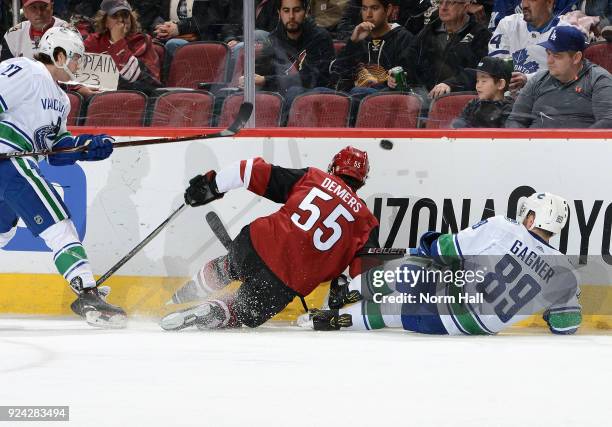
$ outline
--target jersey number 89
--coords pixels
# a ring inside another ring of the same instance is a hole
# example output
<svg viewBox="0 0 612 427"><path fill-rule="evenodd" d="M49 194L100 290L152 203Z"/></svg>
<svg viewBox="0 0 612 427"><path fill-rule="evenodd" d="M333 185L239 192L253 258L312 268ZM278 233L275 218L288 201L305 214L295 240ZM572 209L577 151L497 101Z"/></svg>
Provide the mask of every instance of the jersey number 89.
<svg viewBox="0 0 612 427"><path fill-rule="evenodd" d="M514 316L541 291L541 287L536 280L532 278L529 274L522 275L515 285L514 283L522 271L521 265L511 255L507 254L495 265L495 272L489 272L481 283L477 285L477 290L483 293L484 299L487 303L492 304L500 297L505 294L508 286L512 286L507 293L507 297L501 298L498 303L494 306L494 311L502 322L506 323Z"/></svg>
<svg viewBox="0 0 612 427"><path fill-rule="evenodd" d="M337 221L339 217L343 217L349 222L353 222L355 219L351 213L339 203L330 214L322 221L322 225L327 229L331 229L333 232L330 237L323 241L322 239L324 232L321 227L317 227L313 235L313 243L316 248L321 251L326 251L332 248L335 243L341 238L342 233L342 229L340 225ZM310 212L310 216L308 216L304 222L301 222L302 216L298 213L294 213L291 217L292 222L301 229L305 231L311 230L321 215L321 210L314 202L316 198L326 201L333 199L332 196L315 187L314 187L299 204L298 208L304 211Z"/></svg>

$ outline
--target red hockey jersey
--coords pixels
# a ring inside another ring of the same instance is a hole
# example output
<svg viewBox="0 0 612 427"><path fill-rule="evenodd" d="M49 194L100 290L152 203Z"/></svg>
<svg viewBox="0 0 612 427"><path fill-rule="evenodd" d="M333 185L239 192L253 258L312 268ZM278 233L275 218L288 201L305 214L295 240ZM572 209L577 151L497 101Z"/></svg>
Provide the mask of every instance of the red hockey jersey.
<svg viewBox="0 0 612 427"><path fill-rule="evenodd" d="M333 279L343 272L355 258L356 252L365 246L373 229L378 226L378 222L361 199L339 178L312 167L304 169L288 169L272 165L259 158L240 161L218 172L216 180L219 191L223 192L243 186L255 193L278 203L284 203L280 210L268 216L259 218L250 224L251 239L256 252L273 273L289 287L302 295L307 295L321 283Z"/></svg>

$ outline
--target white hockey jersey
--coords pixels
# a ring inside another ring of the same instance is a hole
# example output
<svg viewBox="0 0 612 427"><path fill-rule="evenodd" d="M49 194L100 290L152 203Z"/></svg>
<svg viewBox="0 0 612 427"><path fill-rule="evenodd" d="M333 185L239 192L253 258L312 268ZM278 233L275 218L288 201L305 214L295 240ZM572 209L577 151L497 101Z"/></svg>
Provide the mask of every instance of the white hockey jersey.
<svg viewBox="0 0 612 427"><path fill-rule="evenodd" d="M31 22L26 20L9 29L5 34L1 49L9 49L11 53L11 56L6 56L6 52L2 57L26 57L32 59L34 55L39 52L39 38L33 38L30 36ZM54 22L52 27L65 27L74 30L74 28L64 20L54 17Z"/></svg>
<svg viewBox="0 0 612 427"><path fill-rule="evenodd" d="M537 45L547 40L553 28L558 25L570 25L554 17L544 28L539 29L535 29L525 22L522 13L518 13L506 17L501 20L489 42L489 56L498 57L504 59L513 58L514 71L526 74L528 78L533 75L538 71L547 69L546 58L546 51L544 47Z"/></svg>
<svg viewBox="0 0 612 427"><path fill-rule="evenodd" d="M440 236L432 247L433 259L448 265L461 265L460 270L474 272L473 279L466 280L462 287L454 285L446 285L440 288L446 296L446 304L438 304L442 322L449 334L492 334L534 314L544 311L544 317L554 333L574 333L581 321L581 308L577 298L578 292L578 281L574 268L568 258L514 220L496 215L456 234L447 234Z"/></svg>
<svg viewBox="0 0 612 427"><path fill-rule="evenodd" d="M63 136L69 135L66 129L66 123L70 108L69 98L53 79L50 73L42 63L26 58L13 58L0 63L0 152L27 151L49 149Z"/></svg>

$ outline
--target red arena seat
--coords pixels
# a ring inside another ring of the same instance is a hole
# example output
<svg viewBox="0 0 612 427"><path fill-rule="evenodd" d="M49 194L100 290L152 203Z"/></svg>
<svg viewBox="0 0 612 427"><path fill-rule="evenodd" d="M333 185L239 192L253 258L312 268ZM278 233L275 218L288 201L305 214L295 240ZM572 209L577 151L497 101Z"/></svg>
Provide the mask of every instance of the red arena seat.
<svg viewBox="0 0 612 427"><path fill-rule="evenodd" d="M585 58L594 63L604 68L609 72L612 73L612 43L605 42L601 43L596 43L589 46L584 52Z"/></svg>
<svg viewBox="0 0 612 427"><path fill-rule="evenodd" d="M256 94L255 107L256 127L278 127L280 124L283 101L283 99L279 94L270 92L259 92ZM224 101L218 125L220 127L226 127L233 122L244 99L242 92L228 96Z"/></svg>
<svg viewBox="0 0 612 427"><path fill-rule="evenodd" d="M69 91L67 94L69 98L70 102L70 110L69 114L67 118L67 126L74 126L79 124L79 119L81 118L81 114L83 103L83 98L78 92Z"/></svg>
<svg viewBox="0 0 612 427"><path fill-rule="evenodd" d="M214 99L213 95L208 92L200 91L173 91L162 94L156 101L151 122L152 127L166 126L179 127L210 127L213 114Z"/></svg>
<svg viewBox="0 0 612 427"><path fill-rule="evenodd" d="M350 110L350 99L347 95L330 93L306 93L295 98L290 109L287 127L347 127L348 125Z"/></svg>
<svg viewBox="0 0 612 427"><path fill-rule="evenodd" d="M459 116L469 101L476 98L477 94L474 92L457 92L444 95L432 102L426 122L426 128L433 129L449 128L452 121Z"/></svg>
<svg viewBox="0 0 612 427"><path fill-rule="evenodd" d="M362 128L416 128L421 107L421 99L417 96L405 93L382 92L370 95L364 98L360 104L355 127Z"/></svg>
<svg viewBox="0 0 612 427"><path fill-rule="evenodd" d="M230 58L229 49L226 44L217 42L192 42L178 48L175 53L170 65L170 69L166 84L167 87L181 87L197 89L199 83L222 83L226 82L226 75Z"/></svg>
<svg viewBox="0 0 612 427"><path fill-rule="evenodd" d="M91 97L89 103L85 122L85 126L143 126L145 114L145 109L147 101L147 97L144 93L136 91L112 91L98 94Z"/></svg>

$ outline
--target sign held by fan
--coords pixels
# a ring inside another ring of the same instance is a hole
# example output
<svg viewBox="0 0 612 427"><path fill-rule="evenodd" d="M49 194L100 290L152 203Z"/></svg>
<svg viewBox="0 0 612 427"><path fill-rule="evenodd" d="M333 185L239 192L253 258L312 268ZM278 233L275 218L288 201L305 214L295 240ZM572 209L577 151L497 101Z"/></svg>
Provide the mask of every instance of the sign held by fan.
<svg viewBox="0 0 612 427"><path fill-rule="evenodd" d="M116 65L111 56L107 54L90 53L86 53L82 59L81 66L76 77L76 81L93 89L98 89L103 91L116 90L118 85L119 73Z"/></svg>

